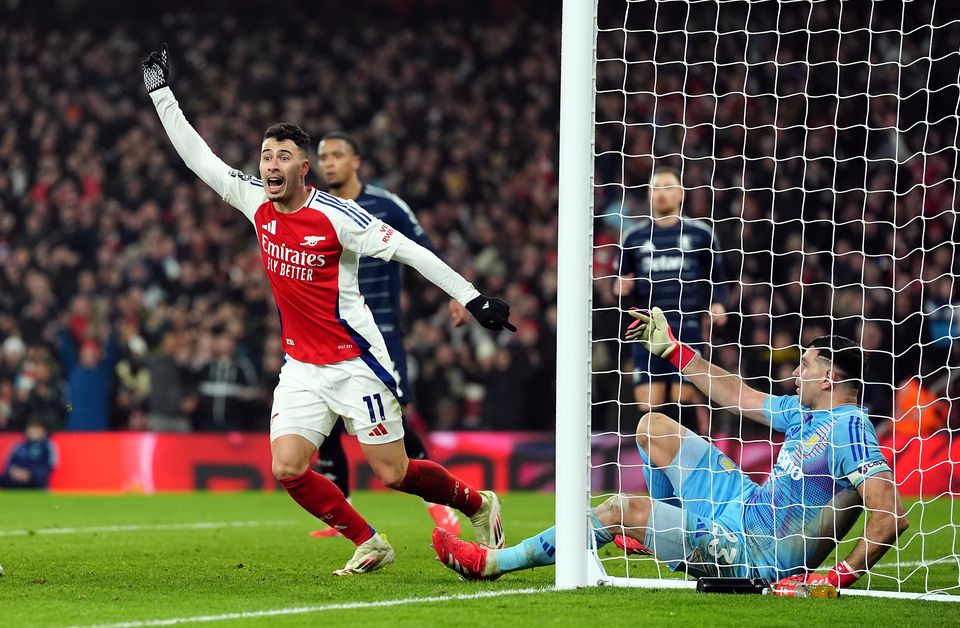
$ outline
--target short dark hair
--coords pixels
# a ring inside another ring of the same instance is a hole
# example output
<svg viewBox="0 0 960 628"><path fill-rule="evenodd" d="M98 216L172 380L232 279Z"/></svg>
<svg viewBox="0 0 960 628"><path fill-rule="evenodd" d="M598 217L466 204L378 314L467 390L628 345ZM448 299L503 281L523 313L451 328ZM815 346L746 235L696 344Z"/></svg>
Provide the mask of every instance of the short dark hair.
<svg viewBox="0 0 960 628"><path fill-rule="evenodd" d="M268 138L272 138L280 142L287 140L292 140L305 155L309 152L311 142L309 135L300 126L287 122L280 122L269 127L264 134L264 140Z"/></svg>
<svg viewBox="0 0 960 628"><path fill-rule="evenodd" d="M321 143L328 140L340 140L346 143L351 149L355 155L360 156L361 152L360 151L359 144L351 134L341 131L332 131L324 135L321 139ZM318 145L318 153L319 151L319 143Z"/></svg>
<svg viewBox="0 0 960 628"><path fill-rule="evenodd" d="M681 173L678 169L668 166L659 166L655 167L651 176L651 180L658 175L663 174L667 174L675 176L678 181L682 183Z"/></svg>
<svg viewBox="0 0 960 628"><path fill-rule="evenodd" d="M866 367L866 359L860 346L852 340L846 337L838 335L828 335L814 338L810 343L808 348L816 349L819 357L828 360L842 382L851 386L855 391L859 391L862 385L862 377Z"/></svg>

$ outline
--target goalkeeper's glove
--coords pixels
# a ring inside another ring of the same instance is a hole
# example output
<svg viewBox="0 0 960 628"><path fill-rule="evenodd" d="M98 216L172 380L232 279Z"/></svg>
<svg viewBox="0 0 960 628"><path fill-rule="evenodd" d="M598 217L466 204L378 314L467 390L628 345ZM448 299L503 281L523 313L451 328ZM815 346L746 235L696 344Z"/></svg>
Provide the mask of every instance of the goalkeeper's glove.
<svg viewBox="0 0 960 628"><path fill-rule="evenodd" d="M142 63L142 67L144 83L148 93L152 92L164 87L168 86L171 76L171 70L169 62L169 54L167 44L163 42L160 51L152 51Z"/></svg>
<svg viewBox="0 0 960 628"><path fill-rule="evenodd" d="M848 588L859 579L860 575L845 561L841 561L832 569L824 574L816 573L801 574L782 579L773 586L777 588L783 585L793 585L801 583L812 584L829 584L838 589Z"/></svg>
<svg viewBox="0 0 960 628"><path fill-rule="evenodd" d="M517 332L516 327L509 322L510 308L506 302L500 299L480 295L467 303L466 308L478 321L485 328L496 331L506 329L512 332Z"/></svg>
<svg viewBox="0 0 960 628"><path fill-rule="evenodd" d="M632 309L627 312L636 320L627 327L625 338L631 341L636 340L652 354L669 361L682 371L694 358L697 354L693 349L677 340L670 327L662 310L658 306L650 310L644 310Z"/></svg>

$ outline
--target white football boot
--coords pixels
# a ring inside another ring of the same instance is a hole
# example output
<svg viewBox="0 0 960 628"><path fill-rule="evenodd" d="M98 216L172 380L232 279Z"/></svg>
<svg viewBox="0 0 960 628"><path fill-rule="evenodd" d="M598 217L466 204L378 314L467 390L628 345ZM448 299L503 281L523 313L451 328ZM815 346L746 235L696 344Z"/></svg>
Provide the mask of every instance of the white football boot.
<svg viewBox="0 0 960 628"><path fill-rule="evenodd" d="M334 571L334 575L351 575L371 572L383 567L388 564L394 562L395 554L393 549L385 537L375 533L372 537L357 547L353 556L342 569Z"/></svg>
<svg viewBox="0 0 960 628"><path fill-rule="evenodd" d="M500 503L494 491L479 491L482 501L481 507L470 519L475 529L477 543L492 549L500 549L506 544L500 517Z"/></svg>

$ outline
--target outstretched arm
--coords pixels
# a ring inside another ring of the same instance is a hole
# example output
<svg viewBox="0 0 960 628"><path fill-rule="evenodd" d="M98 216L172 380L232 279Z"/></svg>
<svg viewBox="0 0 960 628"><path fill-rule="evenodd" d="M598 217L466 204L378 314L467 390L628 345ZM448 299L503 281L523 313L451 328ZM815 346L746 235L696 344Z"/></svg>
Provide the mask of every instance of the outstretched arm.
<svg viewBox="0 0 960 628"><path fill-rule="evenodd" d="M413 267L425 277L463 305L485 328L497 331L504 329L517 331L509 321L509 306L502 300L481 295L474 286L425 248L417 244L352 201L340 199L327 199L340 205L340 211L331 211L327 215L333 225L344 248L360 255L371 256L387 261L397 261Z"/></svg>
<svg viewBox="0 0 960 628"><path fill-rule="evenodd" d="M266 199L262 184L255 178L230 167L217 157L203 139L187 121L169 85L170 71L167 48L165 44L160 52L153 52L142 64L145 85L153 102L168 137L185 164L228 203L241 211L251 220L256 210Z"/></svg>
<svg viewBox="0 0 960 628"><path fill-rule="evenodd" d="M692 383L716 405L723 408L733 408L745 417L766 425L771 424L764 410L767 395L746 385L740 377L712 364L687 346L676 340L660 308L655 308L651 311L630 310L629 314L636 319L627 329L626 339L639 341L650 353L672 362L681 372Z"/></svg>
<svg viewBox="0 0 960 628"><path fill-rule="evenodd" d="M509 306L503 301L496 298L483 296L475 287L430 251L409 239L404 238L395 251L393 259L413 267L426 278L439 287L461 304L478 320L483 327L496 331L506 329L515 332L517 328L509 322Z"/></svg>
<svg viewBox="0 0 960 628"><path fill-rule="evenodd" d="M717 406L723 408L731 408L745 417L768 426L770 422L763 409L767 395L746 385L740 377L717 366L697 354L682 370L683 375Z"/></svg>

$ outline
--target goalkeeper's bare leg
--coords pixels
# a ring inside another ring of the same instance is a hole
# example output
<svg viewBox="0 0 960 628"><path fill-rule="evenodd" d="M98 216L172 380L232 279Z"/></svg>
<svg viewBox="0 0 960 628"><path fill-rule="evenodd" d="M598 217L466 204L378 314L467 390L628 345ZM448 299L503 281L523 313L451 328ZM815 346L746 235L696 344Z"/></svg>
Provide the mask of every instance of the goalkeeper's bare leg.
<svg viewBox="0 0 960 628"><path fill-rule="evenodd" d="M495 580L505 573L554 564L556 547L556 528L552 527L509 548L497 550L480 546L476 543L462 540L438 527L433 534L433 544L441 563L457 573L465 580ZM614 531L623 533L643 546L646 528L653 502L647 496L615 495L592 511L592 525L595 542L598 548L612 542Z"/></svg>
<svg viewBox="0 0 960 628"><path fill-rule="evenodd" d="M495 551L459 539L437 528L433 535L434 547L441 562L465 579L494 579L505 573L555 563L556 530L552 527L509 548ZM652 553L647 548L646 533L655 501L649 497L632 495L615 495L593 510L593 533L598 548L614 540L614 535L632 539L634 543L620 541L632 553ZM653 473L664 474L661 470L674 462L680 449L682 439L687 430L664 414L651 412L643 415L637 427L637 441ZM664 502L663 507L671 509L669 516L675 517L681 509ZM675 543L671 543L669 560L676 560Z"/></svg>

